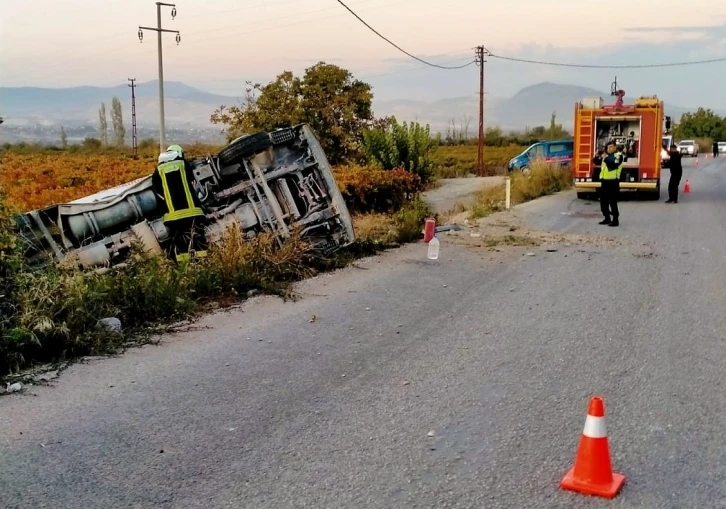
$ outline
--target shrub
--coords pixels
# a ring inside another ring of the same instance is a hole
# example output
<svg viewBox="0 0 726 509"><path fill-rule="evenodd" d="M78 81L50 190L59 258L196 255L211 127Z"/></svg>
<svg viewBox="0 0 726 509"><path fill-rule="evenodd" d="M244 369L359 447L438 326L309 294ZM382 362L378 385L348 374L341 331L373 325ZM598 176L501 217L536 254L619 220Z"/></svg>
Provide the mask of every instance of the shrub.
<svg viewBox="0 0 726 509"><path fill-rule="evenodd" d="M429 126L422 126L417 122L399 124L395 118L391 118L384 127L366 130L363 133L363 148L366 156L370 162L379 166L386 170L392 170L396 168L402 168L418 175L422 182L426 184L432 175L433 169L432 152L436 145L435 141L431 138Z"/></svg>
<svg viewBox="0 0 726 509"><path fill-rule="evenodd" d="M343 196L351 212L389 212L397 210L413 197L413 195L421 189L421 181L418 176L401 168L388 171L375 168L357 166L335 167L334 175Z"/></svg>
<svg viewBox="0 0 726 509"><path fill-rule="evenodd" d="M397 231L397 241L401 243L411 242L418 239L421 235L422 229L426 218L435 217L432 211L418 193L412 201L395 214L394 221Z"/></svg>

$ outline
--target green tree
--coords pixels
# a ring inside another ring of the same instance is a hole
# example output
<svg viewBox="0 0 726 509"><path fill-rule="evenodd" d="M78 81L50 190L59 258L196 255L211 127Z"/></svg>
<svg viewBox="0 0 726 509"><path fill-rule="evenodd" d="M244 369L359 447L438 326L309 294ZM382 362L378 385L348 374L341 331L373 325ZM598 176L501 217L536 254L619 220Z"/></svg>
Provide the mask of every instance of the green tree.
<svg viewBox="0 0 726 509"><path fill-rule="evenodd" d="M60 135L60 137L61 147L65 149L68 145L67 135L63 126L61 126Z"/></svg>
<svg viewBox="0 0 726 509"><path fill-rule="evenodd" d="M570 134L563 128L562 124L556 124L556 112L552 112L548 135L550 140L553 140L565 138L569 138Z"/></svg>
<svg viewBox="0 0 726 509"><path fill-rule="evenodd" d="M399 124L394 116L387 123L388 125L382 128L367 129L363 131L363 146L365 154L369 160L387 170L401 167L418 175L423 183L427 182L431 177L433 168L432 152L435 147L435 141L431 138L429 125L423 126L416 122Z"/></svg>
<svg viewBox="0 0 726 509"><path fill-rule="evenodd" d="M672 130L675 137L679 139L698 138L723 139L726 137L726 120L722 117L716 114L710 109L705 109L701 107L695 113L689 112L683 114L678 124Z"/></svg>
<svg viewBox="0 0 726 509"><path fill-rule="evenodd" d="M320 62L306 70L302 78L294 76L292 72L286 70L273 81L265 85L247 83L245 102L237 106L227 107L223 105L210 116L211 123L225 125L228 139L233 139L243 134L290 126L300 123L308 123L315 130L328 157L333 164L355 159L359 156L363 129L369 126L373 119L372 110L372 91L370 85L354 78L350 71L332 64Z"/></svg>
<svg viewBox="0 0 726 509"><path fill-rule="evenodd" d="M112 109L111 113L112 127L115 145L120 146L124 146L125 130L123 123L122 106L120 101L116 96L112 100Z"/></svg>
<svg viewBox="0 0 726 509"><path fill-rule="evenodd" d="M107 123L105 103L102 103L101 107L99 110L99 132L102 145L107 145L108 140L107 127Z"/></svg>

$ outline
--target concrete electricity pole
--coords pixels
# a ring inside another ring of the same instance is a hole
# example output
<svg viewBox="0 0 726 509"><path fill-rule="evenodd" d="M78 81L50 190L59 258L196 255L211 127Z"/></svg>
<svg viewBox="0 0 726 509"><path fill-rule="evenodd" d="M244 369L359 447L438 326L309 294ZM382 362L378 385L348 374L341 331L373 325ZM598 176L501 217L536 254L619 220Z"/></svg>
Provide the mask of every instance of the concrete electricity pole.
<svg viewBox="0 0 726 509"><path fill-rule="evenodd" d="M163 29L161 23L161 6L167 6L172 7L171 15L173 20L176 15L176 9L175 4L171 4L160 2L156 2L157 10L157 28L139 26L138 36L140 41L143 42L143 30L149 30L157 32L158 38L158 68L160 120L160 153L166 149L165 138L164 96L163 87L163 72L162 49L162 32L176 33L176 41L178 46L181 38L179 31Z"/></svg>
<svg viewBox="0 0 726 509"><path fill-rule="evenodd" d="M484 102L484 57L489 54L483 46L478 46L476 49L476 62L480 69L479 111L479 122L478 143L477 166L477 172L479 176L484 176Z"/></svg>

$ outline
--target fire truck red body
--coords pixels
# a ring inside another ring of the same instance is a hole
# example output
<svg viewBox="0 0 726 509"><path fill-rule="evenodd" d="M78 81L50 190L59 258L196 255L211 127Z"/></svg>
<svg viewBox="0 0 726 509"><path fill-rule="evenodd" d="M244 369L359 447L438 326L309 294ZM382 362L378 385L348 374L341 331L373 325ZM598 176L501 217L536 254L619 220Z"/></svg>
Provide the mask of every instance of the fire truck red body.
<svg viewBox="0 0 726 509"><path fill-rule="evenodd" d="M615 83L612 95L617 97L616 104L607 106L603 104L602 98L587 98L575 104L574 132L573 181L579 198L588 198L592 193L596 193L600 186L599 177L600 168L592 162L598 150L604 150L608 141L614 140L626 157L621 176L620 186L622 190L634 190L656 200L660 197L664 116L663 102L656 97L641 97L632 104L625 104L623 100L624 91L615 89Z"/></svg>

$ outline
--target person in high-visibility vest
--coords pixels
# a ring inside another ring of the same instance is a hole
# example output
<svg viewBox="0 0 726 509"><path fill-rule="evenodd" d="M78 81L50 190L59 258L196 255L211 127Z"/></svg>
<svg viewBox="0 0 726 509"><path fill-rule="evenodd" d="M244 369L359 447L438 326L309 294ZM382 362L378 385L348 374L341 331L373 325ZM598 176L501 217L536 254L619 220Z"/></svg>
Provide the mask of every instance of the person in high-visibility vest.
<svg viewBox="0 0 726 509"><path fill-rule="evenodd" d="M172 237L172 247L177 261L189 259L190 249L197 257L206 256L207 244L203 228L205 216L198 199L191 184L193 177L190 166L185 159L183 149L178 145L171 145L166 152L161 153L158 160L159 164L152 176L152 183L156 192L162 200L166 210L162 218Z"/></svg>
<svg viewBox="0 0 726 509"><path fill-rule="evenodd" d="M619 214L618 203L620 184L620 178L624 160L623 154L616 150L616 144L613 140L607 144L606 155L602 160L600 172L600 183L601 181L600 196L601 210L605 219L598 224L615 227L619 226Z"/></svg>

